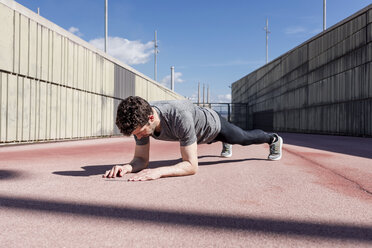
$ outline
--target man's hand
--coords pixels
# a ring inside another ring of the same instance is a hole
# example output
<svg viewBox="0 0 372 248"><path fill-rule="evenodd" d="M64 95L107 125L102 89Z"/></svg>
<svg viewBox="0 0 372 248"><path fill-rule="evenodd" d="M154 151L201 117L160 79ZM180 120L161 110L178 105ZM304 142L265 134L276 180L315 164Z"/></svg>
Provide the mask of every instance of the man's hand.
<svg viewBox="0 0 372 248"><path fill-rule="evenodd" d="M119 165L115 165L117 166L112 166L114 167L110 170L106 171L106 172L103 176L103 178L110 178L121 177L125 174L131 171L130 170L130 169L125 166L126 165L121 166Z"/></svg>
<svg viewBox="0 0 372 248"><path fill-rule="evenodd" d="M144 169L129 179L127 180L130 181L142 181L153 180L157 179L161 177L161 174L159 170L155 169ZM106 172L103 176L103 178L110 178L121 177L126 174L130 173L130 169L125 166L116 165L110 170L106 171Z"/></svg>
<svg viewBox="0 0 372 248"><path fill-rule="evenodd" d="M162 176L159 170L157 169L145 169L141 171L134 176L129 179L128 181L143 181L159 179Z"/></svg>
<svg viewBox="0 0 372 248"><path fill-rule="evenodd" d="M149 169L145 169L148 165L149 160L148 159L149 145L141 146L136 146L136 155L130 163L123 166L116 165L110 170L105 172L104 178L115 178L116 176L121 177L125 174L138 172L137 174L131 177L128 181L142 181L153 180L158 179L162 177L179 176L184 176L193 175L197 172L198 168L197 145L196 141L194 143L188 146L182 146L180 147L182 158L182 162L176 164L172 166L167 166L159 168Z"/></svg>

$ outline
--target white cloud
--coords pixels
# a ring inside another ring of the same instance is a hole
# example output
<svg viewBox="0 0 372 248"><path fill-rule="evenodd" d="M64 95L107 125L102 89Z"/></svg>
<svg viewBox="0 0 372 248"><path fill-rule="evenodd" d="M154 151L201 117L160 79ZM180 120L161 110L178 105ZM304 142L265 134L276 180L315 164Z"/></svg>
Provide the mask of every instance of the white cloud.
<svg viewBox="0 0 372 248"><path fill-rule="evenodd" d="M319 33L323 30L319 28L314 29L310 29L300 26L295 26L293 27L289 27L285 29L285 34L290 35L314 35Z"/></svg>
<svg viewBox="0 0 372 248"><path fill-rule="evenodd" d="M198 99L197 93L194 92L191 96L187 97L189 100L195 103L199 100Z"/></svg>
<svg viewBox="0 0 372 248"><path fill-rule="evenodd" d="M81 37L84 35L80 32L79 28L75 27L74 28L73 26L69 28L68 31L80 37Z"/></svg>
<svg viewBox="0 0 372 248"><path fill-rule="evenodd" d="M171 75L168 75L166 76L159 82L163 85L170 88L171 84ZM182 73L180 72L175 72L174 75L174 82L177 83L181 83L185 81L180 77L182 77Z"/></svg>
<svg viewBox="0 0 372 248"><path fill-rule="evenodd" d="M294 27L289 27L285 29L285 33L291 35L298 34L302 34L307 32L306 28L305 28L301 26L296 26Z"/></svg>
<svg viewBox="0 0 372 248"><path fill-rule="evenodd" d="M238 60L233 60L235 61L230 61L218 63L213 63L200 65L200 66L205 67L222 67L233 66L250 65L261 65L263 61L255 60L256 61Z"/></svg>
<svg viewBox="0 0 372 248"><path fill-rule="evenodd" d="M310 31L310 35L311 34L315 35L323 31L321 28L317 28L319 29L314 29Z"/></svg>
<svg viewBox="0 0 372 248"><path fill-rule="evenodd" d="M218 95L217 98L217 102L222 103L227 103L231 102L231 94L226 94L222 95Z"/></svg>
<svg viewBox="0 0 372 248"><path fill-rule="evenodd" d="M146 43L141 43L143 42L137 40L133 41L124 38L118 37L108 37L108 54L129 65L142 64L147 63L150 59L150 57L153 53L153 47L154 45L152 40ZM88 41L88 42L99 49L104 50L104 38L99 38Z"/></svg>
<svg viewBox="0 0 372 248"><path fill-rule="evenodd" d="M210 98L210 102L213 103L230 103L231 101L231 94L223 94L219 95L211 95ZM197 92L193 92L193 93L191 96L187 97L189 100L195 103L199 102L198 101L198 94ZM202 92L200 92L200 102L203 102L202 96L203 98ZM205 94L205 101L207 101L207 94Z"/></svg>

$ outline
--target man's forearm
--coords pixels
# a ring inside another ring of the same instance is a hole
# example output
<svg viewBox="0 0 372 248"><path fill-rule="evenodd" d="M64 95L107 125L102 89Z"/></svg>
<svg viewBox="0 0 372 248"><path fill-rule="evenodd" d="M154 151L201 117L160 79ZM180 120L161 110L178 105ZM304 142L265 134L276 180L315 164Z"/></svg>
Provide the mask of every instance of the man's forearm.
<svg viewBox="0 0 372 248"><path fill-rule="evenodd" d="M197 162L193 164L188 161L184 161L182 162L177 164L173 166L169 166L156 168L152 169L145 169L135 175L128 180L131 181L139 181L152 180L157 179L162 177L181 176L183 176L192 175L196 173L198 169L198 165Z"/></svg>
<svg viewBox="0 0 372 248"><path fill-rule="evenodd" d="M198 168L198 165L196 164L192 164L188 161L184 161L172 166L168 166L156 168L156 170L158 170L161 175L161 177L182 176L193 175L197 172Z"/></svg>
<svg viewBox="0 0 372 248"><path fill-rule="evenodd" d="M136 157L128 164L124 165L124 168L130 173L135 173L140 171L146 168L147 168L148 164L148 160L147 162L146 160L141 158Z"/></svg>

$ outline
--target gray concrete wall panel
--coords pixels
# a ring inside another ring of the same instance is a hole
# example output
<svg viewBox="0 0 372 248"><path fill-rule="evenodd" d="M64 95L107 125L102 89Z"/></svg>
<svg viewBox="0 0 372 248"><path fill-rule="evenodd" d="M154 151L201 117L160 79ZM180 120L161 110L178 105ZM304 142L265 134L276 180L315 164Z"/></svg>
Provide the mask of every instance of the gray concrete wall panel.
<svg viewBox="0 0 372 248"><path fill-rule="evenodd" d="M30 116L31 108L30 109L31 84L30 79L24 78L23 79L23 93L22 100L23 100L22 107L22 121L20 127L22 130L22 135L21 140L26 141L28 141L30 136L30 120L31 114Z"/></svg>
<svg viewBox="0 0 372 248"><path fill-rule="evenodd" d="M53 33L53 40L52 59L53 57L52 64L52 81L56 83L61 84L62 80L61 81L62 56L62 38L59 34Z"/></svg>
<svg viewBox="0 0 372 248"><path fill-rule="evenodd" d="M369 63L365 65L367 66L365 67L366 71L366 83L365 88L364 88L367 93L366 98L372 98L372 62Z"/></svg>
<svg viewBox="0 0 372 248"><path fill-rule="evenodd" d="M29 54L29 23L28 18L25 17L21 15L20 18L20 32L19 37L20 43L19 64L19 68L20 74L27 75L28 75Z"/></svg>
<svg viewBox="0 0 372 248"><path fill-rule="evenodd" d="M50 106L48 112L48 117L49 115L48 122L48 139L52 139L53 140L57 139L57 131L58 133L57 124L57 116L59 109L58 111L57 105L58 97L57 99L58 90L57 86L51 84L49 90L50 90L49 97L49 102Z"/></svg>
<svg viewBox="0 0 372 248"><path fill-rule="evenodd" d="M43 81L48 81L49 65L49 30L46 28L42 26L40 28L40 37L41 41L40 48L41 52L40 69L41 69L40 74L40 79L45 80Z"/></svg>
<svg viewBox="0 0 372 248"><path fill-rule="evenodd" d="M364 120L365 122L365 131L366 135L371 136L372 136L372 100L367 100L365 103L365 111L366 115Z"/></svg>
<svg viewBox="0 0 372 248"><path fill-rule="evenodd" d="M7 71L12 71L13 69L13 57L14 49L13 51L14 36L12 35L0 35L0 68L1 68ZM2 5L0 5L0 31L8 33L13 34L14 25L13 21L14 17L14 11Z"/></svg>
<svg viewBox="0 0 372 248"><path fill-rule="evenodd" d="M28 37L29 43L29 53L28 68L28 72L27 76L34 78L38 77L37 76L37 23L31 20L29 20L29 39Z"/></svg>
<svg viewBox="0 0 372 248"><path fill-rule="evenodd" d="M245 125L249 128L256 127L260 125L253 117L258 113L263 113L274 111L273 128L277 131L306 132L313 133L327 133L347 135L371 136L372 62L372 45L371 14L372 5L371 5L307 41L271 62L267 65L260 68L232 84L232 103L249 103L249 110ZM233 114L239 117L239 111ZM244 126L239 119L239 125Z"/></svg>
<svg viewBox="0 0 372 248"><path fill-rule="evenodd" d="M17 77L13 75L8 75L7 82L7 125L6 141L12 141L17 139L17 106L18 86Z"/></svg>
<svg viewBox="0 0 372 248"><path fill-rule="evenodd" d="M7 94L7 74L3 73L0 72L0 140L1 142L5 142L6 141L7 129Z"/></svg>
<svg viewBox="0 0 372 248"><path fill-rule="evenodd" d="M37 126L38 133L37 138L40 140L46 140L46 136L47 130L46 131L47 117L47 87L46 83L45 83L41 81L38 82L39 86L39 103L38 110L39 108L38 119L38 128Z"/></svg>
<svg viewBox="0 0 372 248"><path fill-rule="evenodd" d="M13 33L14 37L13 50L13 69L15 73L19 73L20 55L20 14L15 12L14 14L13 21Z"/></svg>
<svg viewBox="0 0 372 248"><path fill-rule="evenodd" d="M32 142L44 140L53 140L107 136L120 134L115 124L116 109L121 100L131 95L140 95L148 100L175 99L184 98L173 91L165 88L139 72L111 57L84 41L15 2L8 0L0 0L0 131L0 143L17 142Z"/></svg>

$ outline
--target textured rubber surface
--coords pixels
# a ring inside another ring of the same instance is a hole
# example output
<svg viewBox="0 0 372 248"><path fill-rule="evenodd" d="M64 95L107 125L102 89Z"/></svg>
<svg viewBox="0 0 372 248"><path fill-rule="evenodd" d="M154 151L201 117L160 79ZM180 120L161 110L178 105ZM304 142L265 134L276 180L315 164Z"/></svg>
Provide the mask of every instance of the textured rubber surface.
<svg viewBox="0 0 372 248"><path fill-rule="evenodd" d="M220 158L221 143L198 146L199 170L195 176L167 178L145 182L127 182L127 177L108 180L101 177L103 173L117 163L129 162L132 157L134 142L131 138L120 138L0 147L0 247L356 247L372 247L372 162L371 155L372 139L280 133L284 140L283 156L280 161L268 161L269 145L235 146L232 158ZM178 144L151 140L151 167L169 165L177 162L180 156Z"/></svg>

